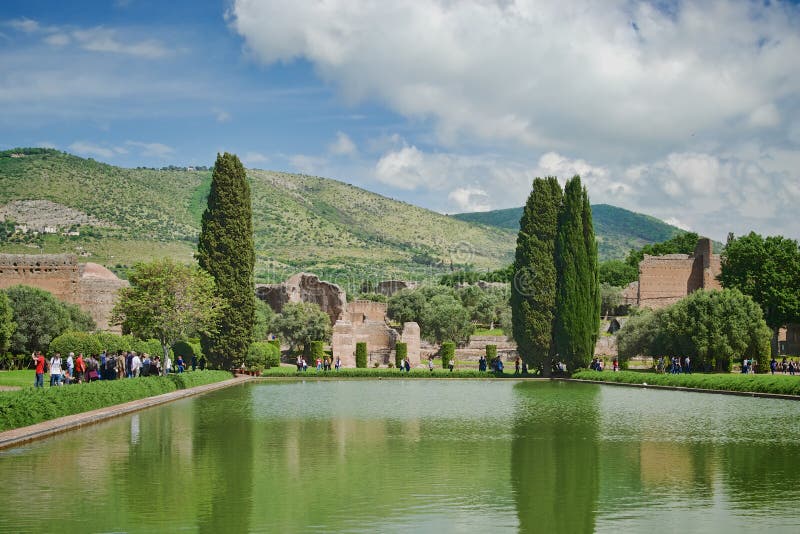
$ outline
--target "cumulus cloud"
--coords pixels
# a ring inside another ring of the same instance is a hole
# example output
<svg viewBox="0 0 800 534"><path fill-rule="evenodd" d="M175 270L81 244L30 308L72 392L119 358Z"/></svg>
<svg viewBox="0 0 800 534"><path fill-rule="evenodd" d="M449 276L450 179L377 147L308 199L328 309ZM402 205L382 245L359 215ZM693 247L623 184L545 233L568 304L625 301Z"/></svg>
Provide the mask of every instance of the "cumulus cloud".
<svg viewBox="0 0 800 534"><path fill-rule="evenodd" d="M259 164L263 164L269 161L268 157L258 152L250 151L245 154L242 159L243 163L248 167L252 167Z"/></svg>
<svg viewBox="0 0 800 534"><path fill-rule="evenodd" d="M126 141L125 145L139 149L142 156L164 159L170 156L175 152L174 148L164 144L155 142L150 142Z"/></svg>
<svg viewBox="0 0 800 534"><path fill-rule="evenodd" d="M8 25L17 30L22 31L28 33L33 33L39 31L40 27L39 23L35 20L23 17L21 18L12 20L7 23Z"/></svg>
<svg viewBox="0 0 800 534"><path fill-rule="evenodd" d="M357 152L357 146L348 135L340 131L336 135L336 139L329 145L328 149L329 153L339 156L354 156Z"/></svg>
<svg viewBox="0 0 800 534"><path fill-rule="evenodd" d="M229 122L232 118L232 116L227 112L223 110L214 110L216 121L220 123L224 123Z"/></svg>
<svg viewBox="0 0 800 534"><path fill-rule="evenodd" d="M98 156L104 158L112 158L116 152L113 147L108 147L102 146L86 141L77 141L68 146L70 150L80 155L89 156Z"/></svg>
<svg viewBox="0 0 800 534"><path fill-rule="evenodd" d="M119 39L118 32L112 29L100 27L76 30L70 34L80 45L84 49L89 51L124 54L151 59L163 57L169 54L167 47L159 41L154 39L148 39L139 41L125 42Z"/></svg>
<svg viewBox="0 0 800 534"><path fill-rule="evenodd" d="M490 208L488 192L476 187L460 187L455 189L448 194L448 198L457 208L461 212L471 212L488 211Z"/></svg>

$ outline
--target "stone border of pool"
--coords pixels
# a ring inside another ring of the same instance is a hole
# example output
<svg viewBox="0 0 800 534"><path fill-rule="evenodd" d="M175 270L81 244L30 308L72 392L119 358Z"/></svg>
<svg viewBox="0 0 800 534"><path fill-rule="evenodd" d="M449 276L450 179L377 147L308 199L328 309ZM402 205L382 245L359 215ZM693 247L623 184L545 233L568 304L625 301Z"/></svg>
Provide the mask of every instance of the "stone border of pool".
<svg viewBox="0 0 800 534"><path fill-rule="evenodd" d="M176 400L247 382L254 378L246 376L238 376L231 379L145 398L90 411L57 418L32 425L6 431L0 433L0 450L21 445L28 442L40 439L81 427L105 421L109 419Z"/></svg>
<svg viewBox="0 0 800 534"><path fill-rule="evenodd" d="M671 386L644 384L626 383L622 382L602 381L587 380L568 378L554 378L551 380L558 380L568 382L591 384L596 384L631 387L642 389L651 389L673 391L695 392L702 393L717 394L739 396L765 398L800 401L800 396L774 393L760 392L752 392L696 388L677 386Z"/></svg>

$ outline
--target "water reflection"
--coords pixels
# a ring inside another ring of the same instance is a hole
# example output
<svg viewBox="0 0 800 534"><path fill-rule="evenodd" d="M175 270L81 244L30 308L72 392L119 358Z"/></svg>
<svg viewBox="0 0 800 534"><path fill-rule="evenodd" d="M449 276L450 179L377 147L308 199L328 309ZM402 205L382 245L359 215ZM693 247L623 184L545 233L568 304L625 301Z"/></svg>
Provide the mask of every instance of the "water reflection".
<svg viewBox="0 0 800 534"><path fill-rule="evenodd" d="M560 533L593 532L599 489L599 454L597 445L599 431L598 402L598 387L590 386L579 389L566 387L562 384L541 384L521 383L514 386L514 392L518 399L512 444L512 460L511 477L521 532L543 532Z"/></svg>

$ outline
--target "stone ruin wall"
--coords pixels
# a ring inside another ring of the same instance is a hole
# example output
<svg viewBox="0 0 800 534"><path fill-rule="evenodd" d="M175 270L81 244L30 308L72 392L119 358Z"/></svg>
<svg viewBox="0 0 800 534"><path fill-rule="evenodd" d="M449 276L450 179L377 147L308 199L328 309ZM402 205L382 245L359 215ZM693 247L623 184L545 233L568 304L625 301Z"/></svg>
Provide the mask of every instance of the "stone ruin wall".
<svg viewBox="0 0 800 534"><path fill-rule="evenodd" d="M110 314L116 300L117 290L128 285L127 281L121 280L109 270L97 264L79 264L75 255L65 254L25 255L21 254L0 254L0 290L19 284L34 287L48 291L61 301L77 305L92 316L98 329L121 333L121 327L108 325Z"/></svg>
<svg viewBox="0 0 800 534"><path fill-rule="evenodd" d="M347 303L347 315L353 324L360 324L369 321L376 321L385 322L387 315L388 304L383 302L377 302L365 300L357 300Z"/></svg>
<svg viewBox="0 0 800 534"><path fill-rule="evenodd" d="M700 238L692 255L674 254L659 256L645 255L639 265L638 306L656 309L670 305L698 289L722 289L717 277L721 271L721 260L719 255L713 254L711 239Z"/></svg>
<svg viewBox="0 0 800 534"><path fill-rule="evenodd" d="M321 280L315 275L307 273L299 273L291 277L281 284L258 284L255 289L257 298L267 302L276 313L280 313L287 302L295 303L304 302L317 304L330 317L332 326L338 320L346 318L345 314L347 309L346 294L338 285Z"/></svg>

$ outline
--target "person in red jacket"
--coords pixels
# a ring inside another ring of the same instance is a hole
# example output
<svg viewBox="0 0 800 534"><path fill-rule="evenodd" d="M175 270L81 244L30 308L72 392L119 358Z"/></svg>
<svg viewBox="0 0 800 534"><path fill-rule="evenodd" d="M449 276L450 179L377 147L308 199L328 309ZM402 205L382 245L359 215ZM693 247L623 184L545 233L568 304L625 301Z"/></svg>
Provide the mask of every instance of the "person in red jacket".
<svg viewBox="0 0 800 534"><path fill-rule="evenodd" d="M83 382L86 369L86 366L83 358L83 354L79 353L74 365L75 369L75 378L78 383L82 383Z"/></svg>
<svg viewBox="0 0 800 534"><path fill-rule="evenodd" d="M38 353L31 354L35 364L35 387L43 387L43 375L45 371L45 359L40 350Z"/></svg>

